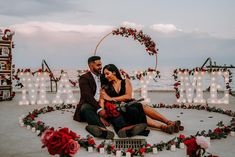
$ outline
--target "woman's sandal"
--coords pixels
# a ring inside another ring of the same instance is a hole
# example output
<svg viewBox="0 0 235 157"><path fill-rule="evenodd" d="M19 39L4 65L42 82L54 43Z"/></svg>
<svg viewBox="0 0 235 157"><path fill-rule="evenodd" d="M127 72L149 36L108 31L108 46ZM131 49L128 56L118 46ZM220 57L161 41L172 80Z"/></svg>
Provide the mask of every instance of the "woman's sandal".
<svg viewBox="0 0 235 157"><path fill-rule="evenodd" d="M165 123L168 125L173 125L174 127L174 132L177 133L180 131L183 131L184 129L183 125L182 127L181 125L181 121L180 120L174 121L170 121L170 120Z"/></svg>
<svg viewBox="0 0 235 157"><path fill-rule="evenodd" d="M174 132L174 126L172 125L161 125L161 129L164 133L165 132L169 134L173 134Z"/></svg>

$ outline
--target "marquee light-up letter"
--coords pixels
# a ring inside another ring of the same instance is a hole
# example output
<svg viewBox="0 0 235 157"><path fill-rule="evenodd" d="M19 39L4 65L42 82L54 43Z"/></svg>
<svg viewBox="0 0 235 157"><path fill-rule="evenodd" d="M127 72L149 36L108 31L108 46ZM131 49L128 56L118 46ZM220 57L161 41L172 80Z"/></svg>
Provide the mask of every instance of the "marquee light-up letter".
<svg viewBox="0 0 235 157"><path fill-rule="evenodd" d="M46 72L40 73L42 72L38 72L37 75L35 82L36 93L37 92L39 91L39 99L37 99L37 104L49 104L49 102L46 97L46 84L49 80L49 74Z"/></svg>
<svg viewBox="0 0 235 157"><path fill-rule="evenodd" d="M180 98L176 100L178 101L176 102L183 103L181 102L186 103L186 102L190 103L194 102L197 103L205 103L205 99L203 99L202 81L202 79L205 74L205 72L201 72L196 71L193 77L192 83L191 83L188 71L183 71L185 72L179 72L178 75L179 78L181 83L179 87L180 94ZM195 87L196 89L196 97L194 98L193 99ZM185 95L186 93L186 97L185 99Z"/></svg>
<svg viewBox="0 0 235 157"><path fill-rule="evenodd" d="M77 102L75 98L74 97L71 87L69 83L69 81L67 73L63 73L58 85L59 85L58 90L56 94L56 96L53 100L52 103L55 104L62 104L63 102L67 103L71 103L73 104ZM67 95L67 97L64 101L61 97L61 94L65 94L62 96L66 97L64 96Z"/></svg>
<svg viewBox="0 0 235 157"><path fill-rule="evenodd" d="M22 81L21 83L23 84L22 93L22 98L19 102L19 105L29 105L29 100L27 98L28 84L29 84L28 82L30 81L31 73L27 72L25 73L21 72L20 74L19 72L19 76Z"/></svg>
<svg viewBox="0 0 235 157"><path fill-rule="evenodd" d="M210 98L208 100L209 103L221 103L228 104L229 102L229 91L227 90L224 91L224 97L220 99L218 99L217 90L222 89L221 85L218 82L218 77L224 77L225 85L228 83L229 83L229 75L228 71L222 72L223 71L219 71L215 72L212 72L210 75L211 79L210 90Z"/></svg>

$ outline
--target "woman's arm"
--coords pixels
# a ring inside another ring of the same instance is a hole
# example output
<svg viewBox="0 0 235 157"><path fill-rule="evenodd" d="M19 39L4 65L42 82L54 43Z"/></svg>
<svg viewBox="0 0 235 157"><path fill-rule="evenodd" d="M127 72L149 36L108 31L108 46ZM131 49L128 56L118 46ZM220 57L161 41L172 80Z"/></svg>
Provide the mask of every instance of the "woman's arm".
<svg viewBox="0 0 235 157"><path fill-rule="evenodd" d="M105 100L110 101L124 101L132 99L132 87L131 83L129 79L127 79L125 80L126 86L126 90L124 95L116 97L111 97L104 91L102 91L102 95Z"/></svg>
<svg viewBox="0 0 235 157"><path fill-rule="evenodd" d="M99 103L100 106L103 110L104 108L104 99L102 98L100 98Z"/></svg>

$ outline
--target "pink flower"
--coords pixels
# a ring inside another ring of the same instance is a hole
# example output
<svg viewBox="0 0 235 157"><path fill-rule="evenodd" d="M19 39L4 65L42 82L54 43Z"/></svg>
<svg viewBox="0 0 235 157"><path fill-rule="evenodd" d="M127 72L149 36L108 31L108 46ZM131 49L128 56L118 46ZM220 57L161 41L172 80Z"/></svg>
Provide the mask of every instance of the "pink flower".
<svg viewBox="0 0 235 157"><path fill-rule="evenodd" d="M44 132L41 137L41 141L45 147L46 144L47 145L48 142L51 136L53 135L54 131L54 130L49 129L45 131Z"/></svg>
<svg viewBox="0 0 235 157"><path fill-rule="evenodd" d="M80 145L77 143L79 142L77 142L72 139L71 138L68 142L67 146L64 153L66 154L70 154L68 155L73 156L75 153L76 155L76 152L80 149Z"/></svg>
<svg viewBox="0 0 235 157"><path fill-rule="evenodd" d="M210 141L203 136L197 136L196 138L196 142L201 148L208 149L206 148L210 147Z"/></svg>

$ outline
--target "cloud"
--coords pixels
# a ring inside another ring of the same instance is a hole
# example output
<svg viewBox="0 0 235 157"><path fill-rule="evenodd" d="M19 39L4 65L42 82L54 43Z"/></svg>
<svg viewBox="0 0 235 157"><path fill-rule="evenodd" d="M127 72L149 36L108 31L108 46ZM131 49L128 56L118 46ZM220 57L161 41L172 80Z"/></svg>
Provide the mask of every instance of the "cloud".
<svg viewBox="0 0 235 157"><path fill-rule="evenodd" d="M72 11L81 12L90 12L82 8L81 4L79 2L71 0L65 0L67 1L61 0L40 0L42 1L36 0L8 0L7 2L1 3L0 8L0 14L9 16L24 17L35 16L46 15L55 13L59 12L63 12L63 13Z"/></svg>
<svg viewBox="0 0 235 157"><path fill-rule="evenodd" d="M44 22L36 21L32 21L30 22L29 22L21 24L16 24L11 26L10 28L12 28L17 32L25 34L29 34L37 32L69 32L88 33L93 34L102 33L107 31L111 31L113 28L113 26L107 25L91 25L93 24L84 25L68 24L53 22Z"/></svg>
<svg viewBox="0 0 235 157"><path fill-rule="evenodd" d="M177 32L181 32L182 30L176 27L175 25L171 24L154 24L150 26L151 29L158 32L167 33Z"/></svg>
<svg viewBox="0 0 235 157"><path fill-rule="evenodd" d="M121 24L126 27L136 28L137 30L141 30L144 26L140 24L132 23L134 22L125 21Z"/></svg>

